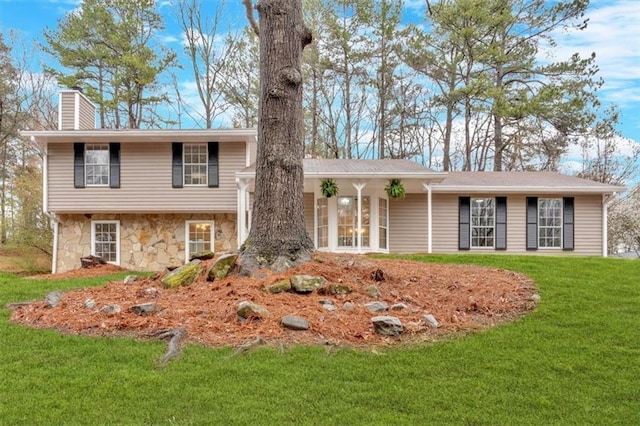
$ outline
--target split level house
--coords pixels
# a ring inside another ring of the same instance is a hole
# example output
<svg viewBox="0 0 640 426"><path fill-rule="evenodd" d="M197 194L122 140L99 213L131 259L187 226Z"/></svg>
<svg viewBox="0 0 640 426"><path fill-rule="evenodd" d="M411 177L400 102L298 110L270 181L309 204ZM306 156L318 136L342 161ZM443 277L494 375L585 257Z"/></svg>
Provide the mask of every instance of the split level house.
<svg viewBox="0 0 640 426"><path fill-rule="evenodd" d="M237 250L249 233L255 176L256 129L204 130L119 130L95 129L95 106L78 90L61 91L58 131L25 131L21 134L40 146L44 155L44 210L54 223L53 272L62 272L80 267L82 256L95 255L128 269L158 271L187 262L193 254L209 250L218 253ZM607 256L607 203L612 195L625 189L551 172L437 172L409 160L348 160L304 159L304 211L307 230L318 250L357 253L460 253L464 252L596 256ZM390 198L384 189L390 179L400 179L407 195L403 198ZM325 198L320 188L324 179L332 179L338 186L338 195Z"/></svg>

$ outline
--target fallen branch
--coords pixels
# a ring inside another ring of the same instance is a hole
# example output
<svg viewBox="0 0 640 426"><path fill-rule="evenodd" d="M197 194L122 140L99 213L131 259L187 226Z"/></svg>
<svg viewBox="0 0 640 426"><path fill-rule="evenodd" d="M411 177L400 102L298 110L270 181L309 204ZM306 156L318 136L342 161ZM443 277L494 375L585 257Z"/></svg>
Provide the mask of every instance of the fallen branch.
<svg viewBox="0 0 640 426"><path fill-rule="evenodd" d="M19 302L7 303L5 306L5 308L12 310L21 307L28 306L34 303L38 302L38 300L35 300L31 301L27 301Z"/></svg>
<svg viewBox="0 0 640 426"><path fill-rule="evenodd" d="M186 337L187 333L186 329L182 328L171 330L161 330L155 333L154 336L160 339L165 339L171 337L167 345L167 351L159 361L161 365L165 365L170 359L175 357L179 355L180 349L180 343L182 339Z"/></svg>

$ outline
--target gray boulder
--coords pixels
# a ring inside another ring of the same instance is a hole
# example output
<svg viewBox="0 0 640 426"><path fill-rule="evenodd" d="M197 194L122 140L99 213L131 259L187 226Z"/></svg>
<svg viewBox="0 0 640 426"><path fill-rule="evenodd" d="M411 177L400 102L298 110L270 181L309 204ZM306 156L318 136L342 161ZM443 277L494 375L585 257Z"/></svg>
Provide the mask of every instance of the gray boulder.
<svg viewBox="0 0 640 426"><path fill-rule="evenodd" d="M154 312L157 311L157 306L155 302L147 302L149 303L144 303L135 305L130 308L130 312L131 312L138 315L144 316Z"/></svg>
<svg viewBox="0 0 640 426"><path fill-rule="evenodd" d="M142 278L139 276L133 275L129 275L125 277L124 282L125 285L130 285Z"/></svg>
<svg viewBox="0 0 640 426"><path fill-rule="evenodd" d="M371 312L383 312L388 310L388 305L384 302L379 301L375 301L373 302L369 302L364 305L365 309L366 309Z"/></svg>
<svg viewBox="0 0 640 426"><path fill-rule="evenodd" d="M235 264L238 257L238 254L227 254L221 256L216 260L207 273L207 281L213 281L216 279L221 279L226 277L229 273Z"/></svg>
<svg viewBox="0 0 640 426"><path fill-rule="evenodd" d="M404 332L404 328L401 322L397 317L389 316L376 316L371 319L375 329L376 333L383 336L396 337L400 335Z"/></svg>
<svg viewBox="0 0 640 426"><path fill-rule="evenodd" d="M58 291L48 293L45 297L45 302L47 307L49 308L53 308L57 306L62 298L63 298L63 294L62 293Z"/></svg>
<svg viewBox="0 0 640 426"><path fill-rule="evenodd" d="M109 314L116 314L121 312L121 308L119 305L115 304L111 304L104 306L101 310L102 313Z"/></svg>
<svg viewBox="0 0 640 426"><path fill-rule="evenodd" d="M378 286L374 285L369 285L365 290L365 294L370 297L373 298L377 298L381 296L382 294Z"/></svg>
<svg viewBox="0 0 640 426"><path fill-rule="evenodd" d="M320 276L302 275L295 275L291 277L291 284L293 289L296 293L307 294L312 292L318 288L323 286L328 282L325 278Z"/></svg>
<svg viewBox="0 0 640 426"><path fill-rule="evenodd" d="M309 321L304 318L293 315L287 315L281 319L282 326L288 329L293 330L309 330Z"/></svg>
<svg viewBox="0 0 640 426"><path fill-rule="evenodd" d="M270 314L267 309L260 305L252 302L247 301L243 301L238 304L237 310L237 315L244 319L257 318L262 318L266 317Z"/></svg>
<svg viewBox="0 0 640 426"><path fill-rule="evenodd" d="M197 259L172 271L163 277L161 281L167 287L172 288L176 288L180 286L188 286L194 281L201 271L201 261Z"/></svg>
<svg viewBox="0 0 640 426"><path fill-rule="evenodd" d="M439 328L440 324L434 316L435 315L430 314L426 314L422 317L422 321L428 325L433 328Z"/></svg>

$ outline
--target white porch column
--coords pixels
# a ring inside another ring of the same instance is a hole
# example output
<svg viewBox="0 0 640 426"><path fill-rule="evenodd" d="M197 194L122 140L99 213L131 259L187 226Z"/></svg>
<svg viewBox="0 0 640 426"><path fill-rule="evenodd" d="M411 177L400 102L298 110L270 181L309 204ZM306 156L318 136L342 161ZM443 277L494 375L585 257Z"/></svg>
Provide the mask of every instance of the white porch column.
<svg viewBox="0 0 640 426"><path fill-rule="evenodd" d="M424 183L422 184L427 193L427 218L428 238L428 242L427 253L432 254L432 185L429 183Z"/></svg>
<svg viewBox="0 0 640 426"><path fill-rule="evenodd" d="M237 179L236 181L238 188L237 195L238 199L237 204L237 232L238 248L242 245L247 237L247 225L246 221L247 201L247 194L248 182L244 179Z"/></svg>
<svg viewBox="0 0 640 426"><path fill-rule="evenodd" d="M357 253L362 253L362 190L366 185L366 183L359 182L357 183L352 183L353 187L357 190L357 198L358 202L357 207L358 218L357 227Z"/></svg>

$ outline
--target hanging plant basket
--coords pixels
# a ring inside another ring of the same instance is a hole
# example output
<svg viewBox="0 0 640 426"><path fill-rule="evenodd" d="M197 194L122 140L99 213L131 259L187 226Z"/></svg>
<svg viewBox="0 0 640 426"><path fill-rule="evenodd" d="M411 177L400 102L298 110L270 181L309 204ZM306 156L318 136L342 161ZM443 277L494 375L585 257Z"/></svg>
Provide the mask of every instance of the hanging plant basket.
<svg viewBox="0 0 640 426"><path fill-rule="evenodd" d="M323 179L320 186L321 188L322 195L328 198L338 194L338 187L334 179Z"/></svg>
<svg viewBox="0 0 640 426"><path fill-rule="evenodd" d="M385 189L387 195L391 198L401 199L405 197L406 193L405 194L405 189L400 179L390 179Z"/></svg>

